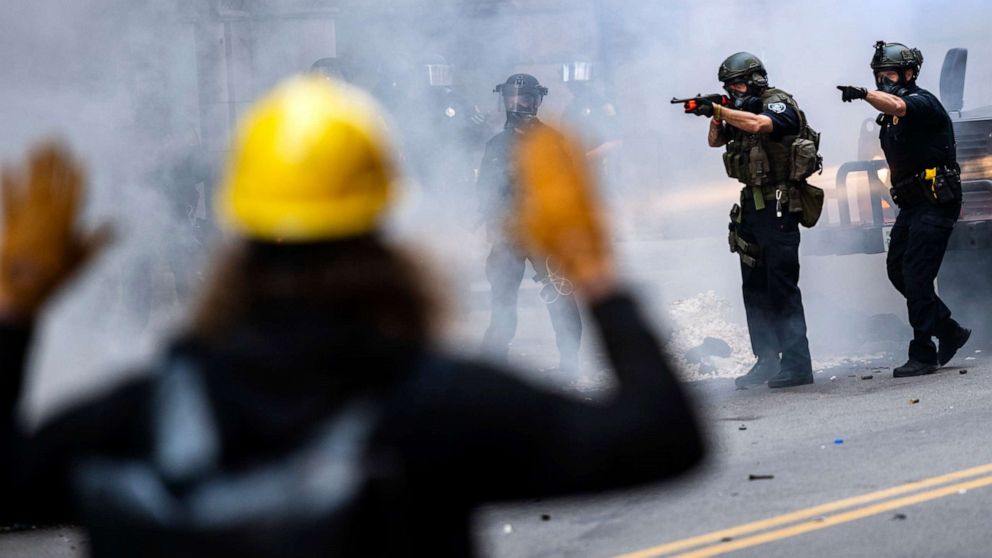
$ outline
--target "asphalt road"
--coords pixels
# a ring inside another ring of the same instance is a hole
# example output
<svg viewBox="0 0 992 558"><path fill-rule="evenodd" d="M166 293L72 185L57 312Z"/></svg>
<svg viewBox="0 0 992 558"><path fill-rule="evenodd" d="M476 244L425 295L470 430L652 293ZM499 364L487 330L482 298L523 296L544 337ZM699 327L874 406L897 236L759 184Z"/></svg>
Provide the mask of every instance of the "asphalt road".
<svg viewBox="0 0 992 558"><path fill-rule="evenodd" d="M992 419L992 361L969 346L947 367L928 377L895 379L884 361L819 372L815 385L785 390L754 389L737 392L729 380L703 381L693 386L710 429L712 454L705 469L673 483L601 497L494 507L484 511L476 528L488 557L544 556L676 556L794 557L799 556L992 556L990 520L992 513L992 456L988 424ZM714 536L669 545L715 532ZM855 501L824 505L864 495ZM774 476L750 481L750 475ZM747 525L773 517L762 525ZM718 532L744 525L735 532Z"/></svg>
<svg viewBox="0 0 992 558"><path fill-rule="evenodd" d="M992 467L970 470L992 463L986 425L992 421L992 348L969 345L945 370L924 378L893 379L889 368L898 362L872 362L818 372L815 385L779 391L762 388L737 392L728 378L690 384L711 437L710 462L699 472L675 482L617 494L496 506L481 510L476 525L480 548L487 557L550 556L616 556L645 550L636 556L710 555L757 556L991 556ZM809 312L811 341L859 332L844 320L826 319L827 311L843 307L835 293L859 292L871 277L884 277L881 257L865 257L852 264L822 258L804 262L804 293L808 306L819 304L824 308ZM648 312L659 317L669 300L712 289L734 303L739 297L732 270L715 265L691 274L657 265L639 280L662 288L642 292ZM555 366L547 312L537 304L536 287L526 280L521 295L521 326L513 351L530 370ZM0 534L0 557L72 558L85 555L85 539L76 529L59 529ZM882 288L847 304L867 314L904 311L901 300ZM485 296L475 313L457 326L473 348L485 324ZM709 245L686 248L683 243L669 243L652 260L669 261L715 250ZM530 378L554 387L574 380L545 371ZM771 479L749 480L749 475L772 475Z"/></svg>
<svg viewBox="0 0 992 558"><path fill-rule="evenodd" d="M784 557L807 556L990 556L992 496L992 450L987 423L992 422L992 361L970 347L947 367L930 377L893 379L885 361L822 371L815 385L777 391L762 388L735 391L729 379L692 384L711 435L711 458L703 470L672 483L603 496L496 506L481 511L476 527L483 554L493 557L595 556L608 557L643 551L633 556L673 556L700 550L686 556ZM0 535L0 557L82 557L86 542L77 531L59 529ZM768 475L769 479L749 480L749 475ZM669 552L657 552L657 548L669 544ZM716 532L701 540L680 542ZM762 525L748 525L771 518Z"/></svg>

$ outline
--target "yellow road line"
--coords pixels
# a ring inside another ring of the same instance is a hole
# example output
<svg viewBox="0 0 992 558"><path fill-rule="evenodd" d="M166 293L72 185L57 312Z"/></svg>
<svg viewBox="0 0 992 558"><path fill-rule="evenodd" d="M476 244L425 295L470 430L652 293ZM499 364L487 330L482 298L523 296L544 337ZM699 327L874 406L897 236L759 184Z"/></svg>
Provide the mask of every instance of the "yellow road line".
<svg viewBox="0 0 992 558"><path fill-rule="evenodd" d="M838 514L825 518L821 521L810 521L746 538L708 547L675 556L675 558L706 558L786 538L868 517L896 509L913 505L955 494L963 490L969 490L992 485L992 476L982 478L908 496Z"/></svg>
<svg viewBox="0 0 992 558"><path fill-rule="evenodd" d="M869 503L906 493L992 472L992 463L917 481L862 495L848 498L724 529L616 556L613 558L650 558L720 541L724 539L779 526L841 510L846 508Z"/></svg>

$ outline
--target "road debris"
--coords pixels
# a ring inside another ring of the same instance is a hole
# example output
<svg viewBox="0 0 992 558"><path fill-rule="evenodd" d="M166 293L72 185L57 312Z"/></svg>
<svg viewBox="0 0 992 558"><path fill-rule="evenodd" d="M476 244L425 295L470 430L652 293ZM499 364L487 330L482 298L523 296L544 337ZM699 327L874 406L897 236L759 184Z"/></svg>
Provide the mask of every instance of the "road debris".
<svg viewBox="0 0 992 558"><path fill-rule="evenodd" d="M907 519L907 515L903 513L897 513L891 518L894 520L903 520Z"/></svg>
<svg viewBox="0 0 992 558"><path fill-rule="evenodd" d="M977 359L974 357L965 357L966 362L967 361L972 361Z"/></svg>
<svg viewBox="0 0 992 558"><path fill-rule="evenodd" d="M762 480L770 480L774 479L774 475L768 474L750 474L748 478L749 481Z"/></svg>
<svg viewBox="0 0 992 558"><path fill-rule="evenodd" d="M838 438L834 440L834 444L836 445L840 445L844 444L844 440L840 438Z"/></svg>
<svg viewBox="0 0 992 558"><path fill-rule="evenodd" d="M873 379L873 375L862 375L861 378L863 380L869 380Z"/></svg>
<svg viewBox="0 0 992 558"><path fill-rule="evenodd" d="M513 530L511 524L505 524L503 527L503 533L506 534L512 534Z"/></svg>
<svg viewBox="0 0 992 558"><path fill-rule="evenodd" d="M747 426L742 424L738 428L738 430L743 431L747 430Z"/></svg>
<svg viewBox="0 0 992 558"><path fill-rule="evenodd" d="M963 375L968 373L968 370L966 369L961 369L960 371L959 369L959 374Z"/></svg>
<svg viewBox="0 0 992 558"><path fill-rule="evenodd" d="M550 521L551 519L551 518L550 514L542 514L541 516L541 520L544 521Z"/></svg>
<svg viewBox="0 0 992 558"><path fill-rule="evenodd" d="M831 376L829 380L832 381L836 381L837 377L836 375L832 376Z"/></svg>
<svg viewBox="0 0 992 558"><path fill-rule="evenodd" d="M731 537L723 537L720 542L730 542L734 539Z"/></svg>
<svg viewBox="0 0 992 558"><path fill-rule="evenodd" d="M917 404L921 401L920 400L919 398L913 398L909 400L910 405L911 404Z"/></svg>

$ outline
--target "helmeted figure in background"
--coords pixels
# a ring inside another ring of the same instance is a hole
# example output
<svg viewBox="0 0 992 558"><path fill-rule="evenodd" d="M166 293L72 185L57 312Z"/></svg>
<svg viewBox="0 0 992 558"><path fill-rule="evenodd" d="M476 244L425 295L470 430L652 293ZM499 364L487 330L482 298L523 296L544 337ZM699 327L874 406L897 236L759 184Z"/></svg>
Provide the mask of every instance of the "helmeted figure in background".
<svg viewBox="0 0 992 558"><path fill-rule="evenodd" d="M484 144L492 129L486 115L457 90L455 68L442 55L424 56L402 55L380 66L380 81L374 92L389 110L400 140L401 158L418 186L419 208L440 213L467 228L471 223L476 166Z"/></svg>
<svg viewBox="0 0 992 558"><path fill-rule="evenodd" d="M500 361L505 361L517 327L517 310L518 292L525 272L526 262L530 261L535 273L535 279L543 284L541 297L548 307L559 353L559 366L562 371L578 372L579 350L582 327L580 315L573 294L574 288L568 280L558 274L554 261L525 254L505 232L505 218L517 195L518 170L514 168L513 153L520 138L531 129L546 127L537 117L539 107L547 91L533 75L513 74L493 91L501 96L506 112L505 129L487 142L484 156L480 166L477 188L482 216L492 246L486 261L486 275L491 288L491 318L482 343L484 353Z"/></svg>
<svg viewBox="0 0 992 558"><path fill-rule="evenodd" d="M561 117L561 123L565 128L574 130L580 134L587 157L601 172L609 187L614 187L616 180L616 152L622 145L615 106L598 88L596 65L583 58L562 65L562 79L572 96Z"/></svg>
<svg viewBox="0 0 992 558"><path fill-rule="evenodd" d="M747 374L736 379L739 388L768 382L769 387L787 387L814 383L801 293L799 287L800 199L805 180L820 162L816 154L817 137L808 126L805 116L792 96L783 90L769 86L766 70L758 57L746 52L739 52L727 58L719 67L718 78L733 101L728 108L706 101L690 112L711 118L708 139L710 147L725 146L724 163L728 175L744 184L740 204L731 211L730 248L740 256L743 297L752 349L758 360ZM812 157L800 163L795 155L800 139L802 148L812 149Z"/></svg>
<svg viewBox="0 0 992 558"><path fill-rule="evenodd" d="M619 283L591 179L573 145L557 135L533 135L520 153L523 191L513 213L517 236L533 250L554 254L591 310L618 385L612 400L595 404L536 389L504 370L444 354L433 346L436 301L413 256L391 243L380 230L399 180L378 106L364 92L309 75L285 82L253 106L240 126L216 205L229 236L190 326L144 374L132 374L121 385L73 405L32 433L16 419L33 325L45 304L107 237L82 235L76 228L84 177L66 151L51 147L33 151L26 169L3 167L0 262L0 523L79 523L87 532L92 556L296 558L419 555L462 557L473 555L471 510L486 502L606 490L660 480L690 468L703 456L702 442L693 411L653 333Z"/></svg>
<svg viewBox="0 0 992 558"><path fill-rule="evenodd" d="M936 294L934 284L956 221L960 217L962 198L960 172L956 157L956 145L952 123L944 107L934 95L915 84L924 58L921 53L902 44L877 41L870 65L878 89L871 91L857 86L838 86L844 102L862 99L881 112L876 121L880 127L879 138L890 171L891 193L899 211L892 229L886 262L888 277L897 290L906 298L909 321L915 334L909 345L907 363L893 370L896 377L930 374L948 362L970 337L971 331L958 324L951 316L951 311ZM939 342L939 348L932 342L935 336Z"/></svg>

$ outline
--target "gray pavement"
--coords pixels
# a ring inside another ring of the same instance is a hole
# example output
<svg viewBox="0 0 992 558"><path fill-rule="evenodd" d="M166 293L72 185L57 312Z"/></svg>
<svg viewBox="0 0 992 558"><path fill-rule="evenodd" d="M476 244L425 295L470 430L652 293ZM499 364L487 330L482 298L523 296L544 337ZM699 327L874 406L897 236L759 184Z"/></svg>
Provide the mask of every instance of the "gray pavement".
<svg viewBox="0 0 992 558"><path fill-rule="evenodd" d="M478 534L488 556L609 556L646 548L817 505L992 462L988 423L992 418L992 359L967 360L974 348L935 375L919 378L894 379L886 361L823 371L814 385L780 391L761 388L736 392L729 380L696 383L694 389L710 432L713 452L704 470L673 483L604 497L530 503L489 508L480 515ZM991 487L972 490L734 552L733 556L990 556ZM775 475L771 480L748 480L750 474Z"/></svg>
<svg viewBox="0 0 992 558"><path fill-rule="evenodd" d="M711 436L711 457L703 470L672 483L603 496L494 506L481 510L476 525L480 547L489 557L608 556L629 552L841 499L992 462L988 424L992 419L992 360L968 348L951 365L928 377L893 379L888 360L822 371L815 385L779 391L764 389L734 390L731 380L702 381L691 386ZM847 556L989 556L992 486L925 502L732 553L741 557ZM78 531L59 529L0 535L0 556L67 557L82 556L85 543ZM775 475L771 480L747 480L750 474Z"/></svg>

